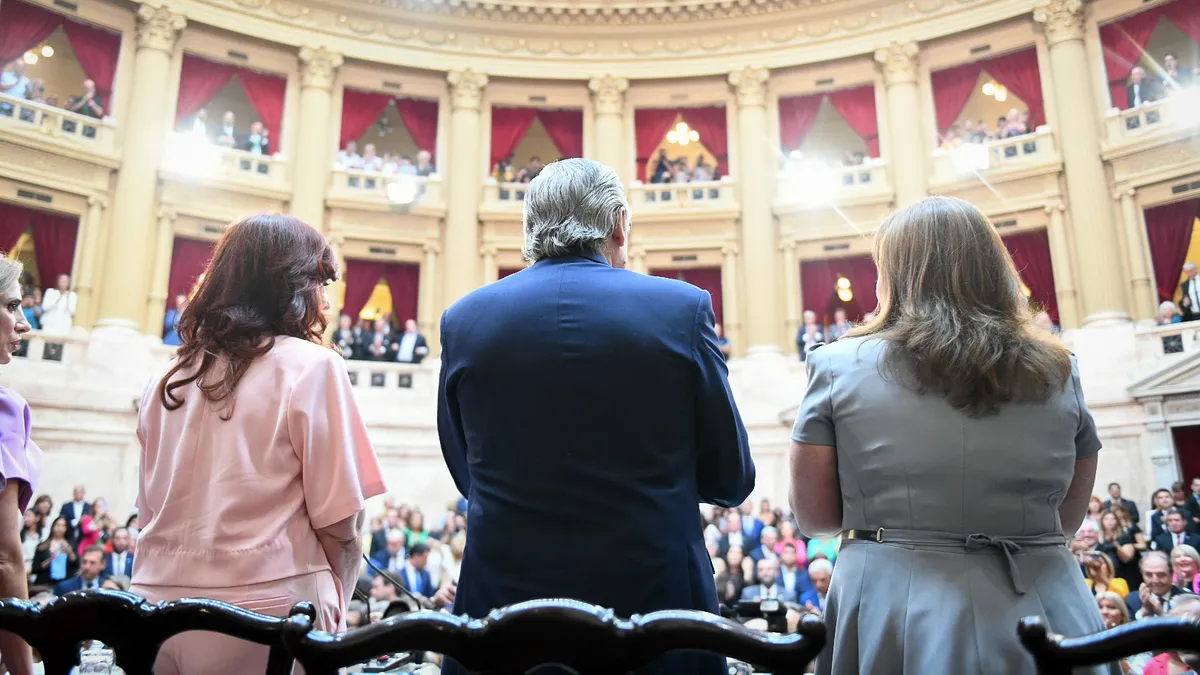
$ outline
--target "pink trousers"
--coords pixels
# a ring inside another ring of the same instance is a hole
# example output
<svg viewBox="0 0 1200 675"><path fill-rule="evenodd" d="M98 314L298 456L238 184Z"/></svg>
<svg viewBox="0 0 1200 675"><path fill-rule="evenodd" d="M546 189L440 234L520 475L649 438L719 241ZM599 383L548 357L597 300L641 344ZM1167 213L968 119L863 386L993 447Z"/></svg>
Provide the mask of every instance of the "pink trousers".
<svg viewBox="0 0 1200 675"><path fill-rule="evenodd" d="M152 603L187 598L211 598L262 614L285 617L295 603L306 600L314 604L317 611L316 629L332 632L345 631L343 602L338 584L331 571L321 571L272 582L219 589L133 585L129 591ZM268 647L211 632L193 631L176 636L166 641L160 651L154 666L154 675L230 675L240 673L264 673L268 658ZM303 673L298 665L295 673Z"/></svg>

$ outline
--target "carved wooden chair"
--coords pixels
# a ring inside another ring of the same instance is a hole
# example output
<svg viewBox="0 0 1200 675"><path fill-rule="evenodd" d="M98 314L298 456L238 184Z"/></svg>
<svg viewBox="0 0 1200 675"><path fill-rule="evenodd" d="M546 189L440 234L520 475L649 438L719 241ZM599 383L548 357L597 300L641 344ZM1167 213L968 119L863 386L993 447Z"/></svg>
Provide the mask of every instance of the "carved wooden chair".
<svg viewBox="0 0 1200 675"><path fill-rule="evenodd" d="M1176 618L1162 618L1128 623L1099 633L1073 638L1068 638L1050 632L1042 617L1028 617L1019 621L1018 634L1024 647L1033 655L1039 675L1071 675L1072 669L1109 663L1144 652L1175 650L1200 652L1200 621Z"/></svg>

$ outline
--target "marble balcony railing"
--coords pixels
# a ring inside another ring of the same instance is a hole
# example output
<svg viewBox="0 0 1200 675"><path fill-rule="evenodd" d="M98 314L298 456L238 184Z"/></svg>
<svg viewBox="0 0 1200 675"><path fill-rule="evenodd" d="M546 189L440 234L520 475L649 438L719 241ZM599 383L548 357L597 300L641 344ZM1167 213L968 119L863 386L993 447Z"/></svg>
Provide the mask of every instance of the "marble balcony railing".
<svg viewBox="0 0 1200 675"><path fill-rule="evenodd" d="M1148 373L1195 353L1200 347L1200 322L1184 322L1160 326L1140 325L1136 328L1137 355L1140 371Z"/></svg>
<svg viewBox="0 0 1200 675"><path fill-rule="evenodd" d="M1043 167L1056 167L1061 161L1055 142L1054 132L1049 126L1043 126L1033 133L996 140L981 144L969 143L952 150L938 149L933 152L933 183L938 184L952 183L977 177L994 179L1003 177L1009 173L1021 173Z"/></svg>
<svg viewBox="0 0 1200 675"><path fill-rule="evenodd" d="M861 165L838 167L830 167L816 162L808 163L792 163L784 167L777 176L776 205L794 207L821 207L850 202L870 201L877 198L890 199L893 191L888 179L888 165L883 159L872 159Z"/></svg>
<svg viewBox="0 0 1200 675"><path fill-rule="evenodd" d="M425 176L385 174L354 169L335 168L331 175L331 181L327 197L331 203L345 207L363 206L388 207L400 207L423 206L433 208L444 208L440 176L436 174Z"/></svg>
<svg viewBox="0 0 1200 675"><path fill-rule="evenodd" d="M1195 113L1200 106L1200 88L1194 87L1176 92L1164 99L1125 110L1112 109L1105 118L1106 146L1111 149L1143 143L1151 137L1193 133L1200 129L1200 120Z"/></svg>
<svg viewBox="0 0 1200 675"><path fill-rule="evenodd" d="M43 142L59 144L66 148L79 149L106 154L115 154L116 122L109 118L98 119L70 112L61 108L0 94L0 131L17 134Z"/></svg>
<svg viewBox="0 0 1200 675"><path fill-rule="evenodd" d="M179 181L196 182L239 191L259 192L264 191L286 195L290 189L288 158L281 153L266 155L215 145L191 133L174 133L168 140L167 148L162 164L163 178Z"/></svg>
<svg viewBox="0 0 1200 675"><path fill-rule="evenodd" d="M672 183L644 184L636 181L626 188L630 205L634 210L649 211L677 211L683 209L737 209L736 190L736 181L728 176L715 181L697 181L686 183Z"/></svg>

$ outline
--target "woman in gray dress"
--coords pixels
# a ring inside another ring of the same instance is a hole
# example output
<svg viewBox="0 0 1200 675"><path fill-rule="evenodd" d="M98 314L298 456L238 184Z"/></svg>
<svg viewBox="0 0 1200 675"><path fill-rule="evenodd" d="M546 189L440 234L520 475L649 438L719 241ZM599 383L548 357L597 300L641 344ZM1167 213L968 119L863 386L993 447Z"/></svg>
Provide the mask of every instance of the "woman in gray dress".
<svg viewBox="0 0 1200 675"><path fill-rule="evenodd" d="M817 662L819 675L1033 673L1034 665L1017 641L1016 626L1021 616L1042 615L1056 632L1074 636L1104 630L1103 621L1066 542L1083 521L1094 480L1100 442L1083 398L1073 357L1055 338L1037 329L1012 262L997 232L975 207L958 199L930 198L892 214L876 234L874 255L879 271L879 315L838 342L812 351L807 361L809 384L792 434L790 499L801 530L811 537L843 532L843 543L825 607L830 644Z"/></svg>

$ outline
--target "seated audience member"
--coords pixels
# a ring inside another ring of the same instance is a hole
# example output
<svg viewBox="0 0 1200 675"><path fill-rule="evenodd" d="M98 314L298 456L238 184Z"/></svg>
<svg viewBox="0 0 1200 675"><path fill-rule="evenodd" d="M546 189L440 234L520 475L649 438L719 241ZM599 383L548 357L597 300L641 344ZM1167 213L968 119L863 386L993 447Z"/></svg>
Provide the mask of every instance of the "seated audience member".
<svg viewBox="0 0 1200 675"><path fill-rule="evenodd" d="M1195 596L1191 591L1174 585L1173 573L1170 560L1167 554L1161 551L1151 551L1142 557L1140 565L1143 582L1137 593L1131 593L1124 599L1132 617L1139 619L1165 615L1179 600L1181 596Z"/></svg>
<svg viewBox="0 0 1200 675"><path fill-rule="evenodd" d="M780 571L780 584L794 593L798 599L814 588L808 572L804 565L797 560L798 551L792 543L785 543L779 555Z"/></svg>
<svg viewBox="0 0 1200 675"><path fill-rule="evenodd" d="M409 551L408 559L396 577L406 589L413 593L431 598L436 590L432 581L427 565L430 552L429 547L424 544L413 544Z"/></svg>
<svg viewBox="0 0 1200 675"><path fill-rule="evenodd" d="M372 618L378 613L382 613L388 604L399 599L400 593L394 581L382 575L378 575L373 579L370 593L371 603L370 603Z"/></svg>
<svg viewBox="0 0 1200 675"><path fill-rule="evenodd" d="M398 509L394 508L387 508L385 512L385 517L380 529L372 531L372 537L370 551L372 555L387 548L388 538L393 531L399 531L403 536L403 529L405 524Z"/></svg>
<svg viewBox="0 0 1200 675"><path fill-rule="evenodd" d="M807 545L805 541L798 536L794 520L789 518L782 521L779 527L780 536L779 540L775 545L775 549L776 553L782 555L784 547L791 546L796 553L797 564L803 567L807 565Z"/></svg>
<svg viewBox="0 0 1200 675"><path fill-rule="evenodd" d="M24 100L28 99L28 92L32 83L29 77L25 75L26 63L19 57L10 63L8 70L0 74L0 94L14 98ZM11 105L5 104L7 109L11 110Z"/></svg>
<svg viewBox="0 0 1200 675"><path fill-rule="evenodd" d="M98 119L103 117L105 109L102 97L97 93L94 81L86 78L83 82L83 93L70 99L66 107L68 111Z"/></svg>
<svg viewBox="0 0 1200 675"><path fill-rule="evenodd" d="M1132 621L1129 611L1124 601L1116 594L1112 592L1100 592L1096 596L1097 603L1106 628L1109 629L1126 624ZM1145 652L1122 659L1120 663L1120 668L1123 675L1141 674L1145 665L1154 655L1150 652Z"/></svg>
<svg viewBox="0 0 1200 675"><path fill-rule="evenodd" d="M1154 492L1151 498L1151 503L1154 510L1150 511L1149 520L1150 526L1149 535L1151 542L1161 534L1166 531L1164 520L1168 513L1174 510L1173 499L1170 490L1160 488Z"/></svg>
<svg viewBox="0 0 1200 675"><path fill-rule="evenodd" d="M809 564L808 575L812 584L812 589L802 594L799 599L800 603L805 605L807 610L814 613L825 614L827 597L833 571L833 565L828 559L816 559Z"/></svg>
<svg viewBox="0 0 1200 675"><path fill-rule="evenodd" d="M1137 505L1131 500L1126 499L1122 497L1122 489L1119 483L1114 482L1109 484L1108 489L1110 498L1104 502L1105 508L1112 509L1114 504L1119 504L1127 511L1132 521L1135 523L1140 519Z"/></svg>
<svg viewBox="0 0 1200 675"><path fill-rule="evenodd" d="M187 305L187 296L183 294L178 294L175 299L175 306L167 310L164 319L164 331L163 344L170 346L180 346L181 342L178 331L179 319Z"/></svg>
<svg viewBox="0 0 1200 675"><path fill-rule="evenodd" d="M226 111L223 115L221 125L218 130L216 144L224 147L233 148L237 146L235 120L235 114L231 111Z"/></svg>
<svg viewBox="0 0 1200 675"><path fill-rule="evenodd" d="M390 530L386 536L386 548L372 552L371 558L379 567L390 573L397 573L404 567L406 556L406 538L401 530ZM373 577L379 573L372 567L368 566L368 574Z"/></svg>
<svg viewBox="0 0 1200 675"><path fill-rule="evenodd" d="M826 335L830 342L837 340L846 334L852 327L847 318L846 310L840 308L834 311L834 322L826 329Z"/></svg>
<svg viewBox="0 0 1200 675"><path fill-rule="evenodd" d="M74 575L78 570L79 558L75 548L68 538L69 526L67 519L60 517L53 521L48 538L36 547L32 565L34 577L34 587L39 590L49 589Z"/></svg>
<svg viewBox="0 0 1200 675"><path fill-rule="evenodd" d="M1192 72L1189 68L1179 65L1177 58L1174 54L1168 54L1164 56L1162 70L1162 78L1163 90L1169 93L1189 87L1192 83Z"/></svg>
<svg viewBox="0 0 1200 675"><path fill-rule="evenodd" d="M416 321L408 318L405 322L405 330L395 342L395 352L396 360L403 363L420 363L429 353L428 344L425 337L418 330Z"/></svg>
<svg viewBox="0 0 1200 675"><path fill-rule="evenodd" d="M121 574L117 575L108 575L101 584L100 588L106 590L112 590L128 592L131 585L131 579L128 575Z"/></svg>
<svg viewBox="0 0 1200 675"><path fill-rule="evenodd" d="M752 583L755 577L755 563L750 557L745 555L743 549L738 546L731 546L724 557L726 568L733 574L739 575L744 585Z"/></svg>
<svg viewBox="0 0 1200 675"><path fill-rule="evenodd" d="M1187 522L1183 512L1177 509L1168 512L1164 519L1166 530L1153 539L1152 548L1163 552L1169 555L1175 546L1186 544L1195 547L1200 547L1200 535L1187 533Z"/></svg>
<svg viewBox="0 0 1200 675"><path fill-rule="evenodd" d="M1192 665L1188 662L1194 658L1194 653L1186 657L1178 650L1168 650L1152 657L1144 666L1142 675L1195 675ZM1165 614L1169 617L1189 619L1194 622L1200 619L1200 597L1194 596L1189 596L1182 599Z"/></svg>
<svg viewBox="0 0 1200 675"><path fill-rule="evenodd" d="M429 176L436 173L436 167L432 160L432 156L430 151L422 150L417 153L415 167L417 176Z"/></svg>
<svg viewBox="0 0 1200 675"><path fill-rule="evenodd" d="M779 562L772 558L759 560L756 566L758 584L747 587L742 591L740 600L753 600L776 599L794 603L798 599L794 591L790 590L778 583L779 569Z"/></svg>
<svg viewBox="0 0 1200 675"><path fill-rule="evenodd" d="M103 548L99 546L93 546L84 550L80 558L79 574L56 584L54 591L56 595L61 596L71 592L80 590L99 589L104 579L104 573L105 565Z"/></svg>
<svg viewBox="0 0 1200 675"><path fill-rule="evenodd" d="M1183 318L1178 307L1172 301L1164 301L1159 305L1158 312L1156 319L1158 325L1168 325L1182 322Z"/></svg>
<svg viewBox="0 0 1200 675"><path fill-rule="evenodd" d="M1130 109L1141 105L1159 100L1162 96L1162 92L1156 80L1147 77L1145 69L1139 66L1132 69L1127 87L1127 104Z"/></svg>
<svg viewBox="0 0 1200 675"><path fill-rule="evenodd" d="M1200 593L1200 551L1188 544L1176 545L1170 554L1171 564L1174 571L1174 585L1196 593Z"/></svg>
<svg viewBox="0 0 1200 675"><path fill-rule="evenodd" d="M351 140L346 144L345 148L339 151L337 155L336 164L338 168L347 169L358 169L362 167L362 158L357 151L357 145L355 141Z"/></svg>
<svg viewBox="0 0 1200 675"><path fill-rule="evenodd" d="M131 539L127 528L121 527L114 531L110 542L112 552L105 555L105 575L121 575L131 578L134 564L134 555L130 550Z"/></svg>
<svg viewBox="0 0 1200 675"><path fill-rule="evenodd" d="M251 126L250 132L244 139L241 145L241 149L257 155L270 155L270 143L268 130L266 129L261 121L255 121Z"/></svg>
<svg viewBox="0 0 1200 675"><path fill-rule="evenodd" d="M1115 568L1112 560L1104 553L1096 551L1090 551L1083 554L1082 559L1086 575L1085 582L1095 595L1102 592L1112 592L1124 599L1130 591L1127 581L1115 576Z"/></svg>
<svg viewBox="0 0 1200 675"><path fill-rule="evenodd" d="M757 563L765 559L776 559L777 555L774 548L778 538L778 531L773 527L764 527L760 534L760 544L750 550L749 556Z"/></svg>

